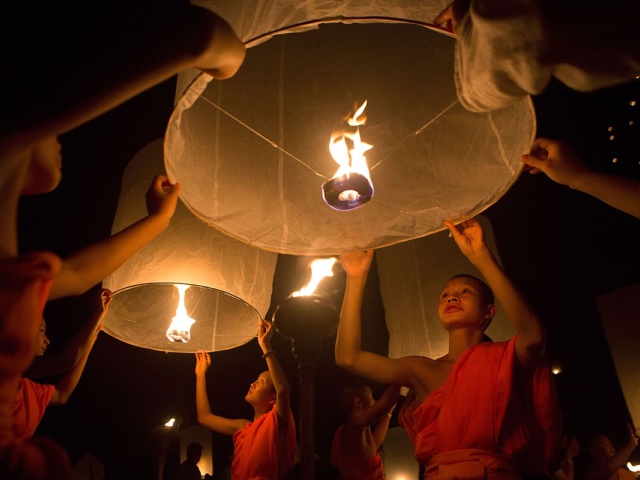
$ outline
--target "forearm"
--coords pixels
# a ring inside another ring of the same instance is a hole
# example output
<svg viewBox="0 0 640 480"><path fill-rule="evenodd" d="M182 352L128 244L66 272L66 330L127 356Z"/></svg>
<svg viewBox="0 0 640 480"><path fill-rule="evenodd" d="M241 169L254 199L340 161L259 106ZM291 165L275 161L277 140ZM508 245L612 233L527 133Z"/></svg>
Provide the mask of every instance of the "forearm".
<svg viewBox="0 0 640 480"><path fill-rule="evenodd" d="M518 344L523 348L518 351L519 355L524 354L525 358L521 358L525 364L536 361L544 350L546 341L546 332L538 317L524 296L508 277L491 252L487 249L486 251L478 254L470 259L487 281L506 316L518 334Z"/></svg>
<svg viewBox="0 0 640 480"><path fill-rule="evenodd" d="M634 179L611 175L591 171L582 176L575 182L570 184L571 188L581 191L595 197L613 207L640 219L640 182Z"/></svg>
<svg viewBox="0 0 640 480"><path fill-rule="evenodd" d="M373 432L373 438L375 442L377 450L379 450L387 434L391 418L391 413L387 413L380 418L378 424Z"/></svg>
<svg viewBox="0 0 640 480"><path fill-rule="evenodd" d="M212 414L209 402L206 384L206 379L203 373L202 375L196 375L196 400L197 418L199 422L203 419Z"/></svg>
<svg viewBox="0 0 640 480"><path fill-rule="evenodd" d="M337 331L337 337L335 347L335 356L336 362L340 367L347 368L353 367L359 354L361 353L361 307L366 281L366 275L347 278L344 297L340 314L340 319Z"/></svg>
<svg viewBox="0 0 640 480"><path fill-rule="evenodd" d="M170 218L159 215L149 215L114 235L96 243L84 248L64 259L63 267L53 283L49 299L54 299L74 295L80 295L101 281L116 270L137 252L168 227Z"/></svg>
<svg viewBox="0 0 640 480"><path fill-rule="evenodd" d="M117 26L117 35L112 31L100 31L86 41L92 54L80 62L71 60L56 71L46 72L48 84L54 86L55 95L42 96L24 95L20 110L5 112L12 122L0 123L0 136L11 135L14 143L30 145L45 137L64 133L107 111L155 85L192 66L200 67L199 60L207 60L203 66L213 70L220 69L222 79L231 60L226 56L232 54L239 55L234 36L227 24L215 14L192 5L178 9L159 9L141 22L124 22ZM219 51L219 58L210 54L211 50Z"/></svg>
<svg viewBox="0 0 640 480"><path fill-rule="evenodd" d="M87 352L83 355L75 366L56 384L54 394L51 400L51 404L65 404L77 386L79 382L88 360L91 348L89 348Z"/></svg>

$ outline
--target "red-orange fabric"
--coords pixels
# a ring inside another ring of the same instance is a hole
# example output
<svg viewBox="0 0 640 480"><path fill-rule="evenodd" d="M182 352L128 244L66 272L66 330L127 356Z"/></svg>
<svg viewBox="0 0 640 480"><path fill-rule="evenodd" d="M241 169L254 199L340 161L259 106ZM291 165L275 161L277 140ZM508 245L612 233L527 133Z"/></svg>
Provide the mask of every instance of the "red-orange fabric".
<svg viewBox="0 0 640 480"><path fill-rule="evenodd" d="M14 431L17 439L27 439L32 437L44 414L46 408L50 401L55 389L55 385L39 384L23 377L20 382L13 406L13 419Z"/></svg>
<svg viewBox="0 0 640 480"><path fill-rule="evenodd" d="M420 405L414 405L402 412L405 427L413 443L416 458L425 468L425 478L497 479L518 477L519 473L542 474L558 452L562 428L559 406L548 363L544 360L532 372L518 368L515 356L515 337L508 342L482 343L467 350L454 366L447 381Z"/></svg>
<svg viewBox="0 0 640 480"><path fill-rule="evenodd" d="M378 454L372 457L366 458L353 458L346 453L341 442L341 434L344 426L340 426L335 433L333 439L330 457L330 462L339 469L343 480L385 480L384 466L381 456Z"/></svg>
<svg viewBox="0 0 640 480"><path fill-rule="evenodd" d="M294 418L291 411L286 425L282 426L274 406L271 411L261 416L254 422L250 422L242 429L235 433L233 437L234 449L234 459L232 465L232 480L281 480L286 472L292 467L295 461L296 447L296 430ZM278 448L278 435L282 436L282 449Z"/></svg>

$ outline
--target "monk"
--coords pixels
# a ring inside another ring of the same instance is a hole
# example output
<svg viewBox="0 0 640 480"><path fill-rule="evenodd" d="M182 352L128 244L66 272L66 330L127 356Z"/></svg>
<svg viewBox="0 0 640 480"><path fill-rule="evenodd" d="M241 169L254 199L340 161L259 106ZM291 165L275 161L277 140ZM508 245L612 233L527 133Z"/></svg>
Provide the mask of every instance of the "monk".
<svg viewBox="0 0 640 480"><path fill-rule="evenodd" d="M438 312L441 324L449 333L449 352L436 359L418 356L391 359L361 349L361 304L367 276L373 257L372 250L342 255L341 259L347 278L335 349L336 363L351 373L375 382L409 387L416 400L402 411L402 423L414 445L415 456L424 468L424 478L453 479L487 479L518 478L523 474L536 475L545 473L546 467L557 454L561 424L558 405L545 355L546 330L522 294L509 279L485 244L481 225L472 218L457 227L452 222L444 222L460 249L489 282L517 333L511 340L503 342L485 342L484 332L496 312L492 291L482 280L469 275L458 275L448 281L441 292Z"/></svg>
<svg viewBox="0 0 640 480"><path fill-rule="evenodd" d="M388 430L392 414L400 395L400 386L394 386L388 387L377 402L373 397L372 390L368 385L358 383L347 387L341 392L340 405L346 416L344 423L335 432L332 444L330 461L339 469L343 480L386 480L383 461L379 452ZM374 429L370 426L377 423Z"/></svg>
<svg viewBox="0 0 640 480"><path fill-rule="evenodd" d="M290 405L290 385L271 345L271 340L274 331L272 323L261 319L258 332L258 341L268 368L251 385L244 399L253 407L253 420L241 419L230 419L213 414L209 402L206 383L206 372L212 363L209 354L202 351L196 352L196 397L197 419L200 424L220 434L233 436L234 456L232 467L232 480L282 480L285 474L294 465L296 450L296 428Z"/></svg>

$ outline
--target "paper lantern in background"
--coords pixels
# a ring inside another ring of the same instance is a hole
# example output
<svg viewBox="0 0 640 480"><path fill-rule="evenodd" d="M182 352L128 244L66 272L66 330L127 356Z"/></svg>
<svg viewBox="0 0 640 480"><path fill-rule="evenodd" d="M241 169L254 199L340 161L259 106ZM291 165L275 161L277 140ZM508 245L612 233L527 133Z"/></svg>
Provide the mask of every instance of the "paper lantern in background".
<svg viewBox="0 0 640 480"><path fill-rule="evenodd" d="M104 331L127 343L149 349L178 352L217 351L235 347L247 342L256 336L258 320L266 315L270 302L277 255L245 244L224 235L199 220L179 202L169 227L103 282L103 287L113 291L114 295L104 320ZM162 140L157 140L146 147L131 161L124 172L121 193L112 232L117 233L146 215L145 194L154 176L164 172ZM177 284L189 285L184 297L185 313L194 320L188 343L167 340L167 331L178 308L179 298Z"/></svg>
<svg viewBox="0 0 640 480"><path fill-rule="evenodd" d="M244 2L212 1L199 2L225 17L249 46L245 62L234 78L214 82L208 74L199 74L178 101L168 126L165 146L167 173L183 182L182 197L188 207L206 223L241 241L271 251L296 255L328 255L395 244L442 230L444 219L460 220L477 214L499 199L516 180L521 168L520 156L532 146L535 130L535 114L529 97L507 109L485 114L469 113L458 103L453 79L454 39L427 26L443 6L440 2L366 2ZM337 166L328 149L332 135L365 99L367 121L358 128L362 141L374 146L365 154L375 195L366 204L349 211L334 210L323 201L322 186L335 175Z"/></svg>
<svg viewBox="0 0 640 480"><path fill-rule="evenodd" d="M454 275L465 273L473 275L484 280L478 271L460 251L454 239L449 235L447 230L427 237L381 249L376 252L376 261L380 282L380 287L389 337L389 358L418 355L436 358L448 353L448 333L439 322L438 309L440 292L447 281ZM497 313L485 333L495 341L507 340L514 335L515 331L502 311L500 305L496 302ZM490 222L483 216L476 217L483 228L486 244L499 260Z"/></svg>
<svg viewBox="0 0 640 480"><path fill-rule="evenodd" d="M382 445L382 451L385 473L387 480L411 480L419 478L419 464L414 456L414 448L404 428L400 426L389 428Z"/></svg>

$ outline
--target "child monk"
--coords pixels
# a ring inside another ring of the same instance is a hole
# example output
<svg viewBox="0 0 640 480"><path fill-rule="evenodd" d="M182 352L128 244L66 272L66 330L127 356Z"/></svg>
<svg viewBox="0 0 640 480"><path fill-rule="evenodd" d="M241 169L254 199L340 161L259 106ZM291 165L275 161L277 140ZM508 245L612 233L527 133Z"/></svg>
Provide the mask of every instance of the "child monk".
<svg viewBox="0 0 640 480"><path fill-rule="evenodd" d="M196 401L198 422L208 428L218 433L233 436L234 456L232 467L232 480L260 479L265 480L282 480L285 474L294 465L296 450L296 426L290 406L290 385L271 345L271 339L273 335L273 323L261 319L258 331L258 342L267 363L267 370L261 373L251 385L244 399L252 406L254 412L253 419L229 419L213 414L209 403L206 384L206 372L211 363L209 354L202 351L196 353Z"/></svg>
<svg viewBox="0 0 640 480"><path fill-rule="evenodd" d="M400 386L392 386L387 388L378 401L374 400L371 388L364 384L358 383L347 387L341 392L340 405L346 416L344 423L337 429L333 439L330 458L331 463L339 469L343 480L385 480L385 470L379 451L387 433L392 414L400 395ZM377 423L373 431L371 426Z"/></svg>
<svg viewBox="0 0 640 480"><path fill-rule="evenodd" d="M441 324L449 332L449 352L437 359L418 356L393 359L361 350L361 305L366 278L373 258L372 250L341 256L347 279L336 344L336 363L351 373L378 383L400 385L410 388L416 396L416 402L404 411L402 422L414 445L415 456L425 469L425 478L452 479L486 479L519 478L523 473L536 474L543 473L558 447L559 414L550 372L544 356L546 335L544 327L524 297L509 279L485 244L480 224L473 218L456 227L450 222L445 223L460 249L488 281L518 335L506 342L483 342L484 331L495 314L494 295L484 282L470 275L455 276L446 283L441 293L438 312Z"/></svg>

